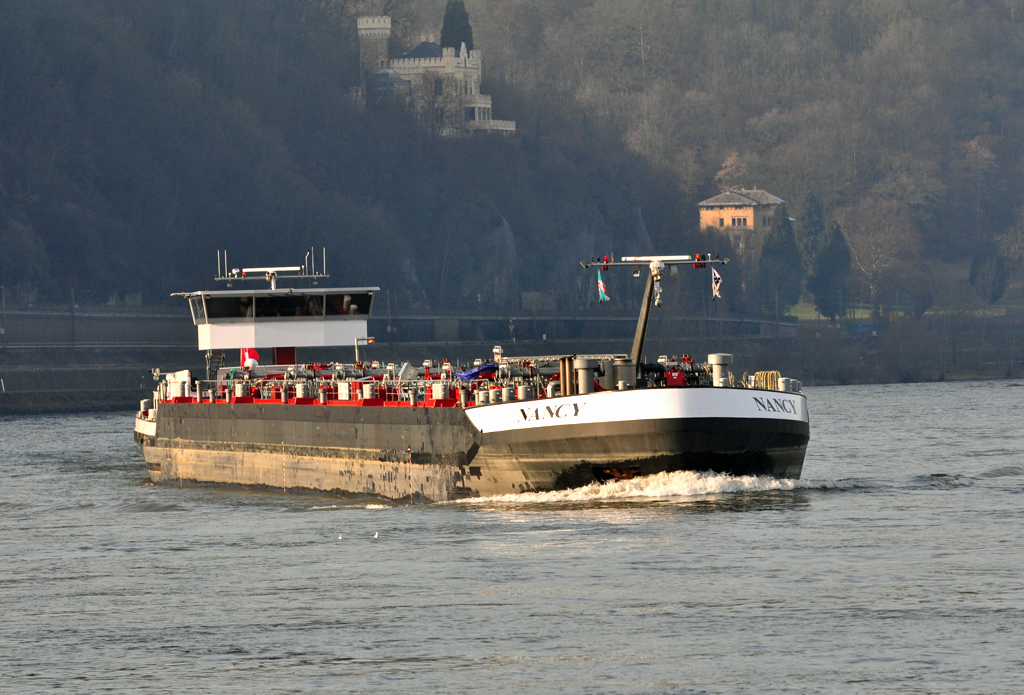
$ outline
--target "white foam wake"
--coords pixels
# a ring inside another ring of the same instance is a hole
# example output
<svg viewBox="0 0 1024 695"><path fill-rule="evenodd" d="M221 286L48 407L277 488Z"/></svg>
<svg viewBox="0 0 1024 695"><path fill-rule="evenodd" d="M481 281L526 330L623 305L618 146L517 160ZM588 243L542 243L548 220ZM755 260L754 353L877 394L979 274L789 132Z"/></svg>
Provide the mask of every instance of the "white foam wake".
<svg viewBox="0 0 1024 695"><path fill-rule="evenodd" d="M772 491L787 491L797 489L822 489L836 486L831 481L782 479L753 476L733 476L708 472L677 471L669 473L659 473L627 480L613 481L602 484L594 483L574 489L540 492L530 492L460 500L462 504L587 502L609 500L690 498L721 494Z"/></svg>

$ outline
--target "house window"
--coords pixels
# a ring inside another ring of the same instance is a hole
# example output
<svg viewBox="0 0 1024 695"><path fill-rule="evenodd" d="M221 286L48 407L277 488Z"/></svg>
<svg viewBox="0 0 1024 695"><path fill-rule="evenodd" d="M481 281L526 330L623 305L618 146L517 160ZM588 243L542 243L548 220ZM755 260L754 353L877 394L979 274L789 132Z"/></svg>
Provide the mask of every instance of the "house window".
<svg viewBox="0 0 1024 695"><path fill-rule="evenodd" d="M472 121L476 120L475 113L475 108L471 107L465 108L465 121Z"/></svg>
<svg viewBox="0 0 1024 695"><path fill-rule="evenodd" d="M763 215L762 220L762 225L764 226L768 226L769 224L769 217Z"/></svg>
<svg viewBox="0 0 1024 695"><path fill-rule="evenodd" d="M724 218L719 218L719 227L724 227Z"/></svg>
<svg viewBox="0 0 1024 695"><path fill-rule="evenodd" d="M435 78L435 96L442 96L443 92L443 78Z"/></svg>

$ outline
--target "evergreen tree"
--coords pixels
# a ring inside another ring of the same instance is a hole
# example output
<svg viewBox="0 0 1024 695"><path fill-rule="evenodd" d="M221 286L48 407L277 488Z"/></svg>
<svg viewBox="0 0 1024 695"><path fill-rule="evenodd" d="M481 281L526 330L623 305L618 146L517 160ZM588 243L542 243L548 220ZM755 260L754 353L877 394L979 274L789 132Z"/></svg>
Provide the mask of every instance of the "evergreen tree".
<svg viewBox="0 0 1024 695"><path fill-rule="evenodd" d="M991 304L996 302L1003 296L1006 286L1006 275L1005 268L1002 258L996 250L989 246L976 253L973 259L969 280L983 300Z"/></svg>
<svg viewBox="0 0 1024 695"><path fill-rule="evenodd" d="M820 246L824 240L825 228L822 204L813 192L808 191L802 197L798 205L794 231L796 243L799 249L804 271L809 273Z"/></svg>
<svg viewBox="0 0 1024 695"><path fill-rule="evenodd" d="M834 319L842 314L842 302L841 293L849 275L851 263L851 253L839 223L833 219L827 226L811 265L810 275L807 280L807 288L813 298L816 309L821 315Z"/></svg>
<svg viewBox="0 0 1024 695"><path fill-rule="evenodd" d="M783 312L799 301L802 285L803 273L799 250L796 243L792 225L785 206L780 204L773 216L762 246L758 269L758 276L762 307L769 312L774 311L777 296L779 308Z"/></svg>
<svg viewBox="0 0 1024 695"><path fill-rule="evenodd" d="M465 8L464 0L448 0L445 10L441 32L440 43L441 47L454 47L458 55L462 42L466 44L467 50L473 50L473 36L468 14Z"/></svg>

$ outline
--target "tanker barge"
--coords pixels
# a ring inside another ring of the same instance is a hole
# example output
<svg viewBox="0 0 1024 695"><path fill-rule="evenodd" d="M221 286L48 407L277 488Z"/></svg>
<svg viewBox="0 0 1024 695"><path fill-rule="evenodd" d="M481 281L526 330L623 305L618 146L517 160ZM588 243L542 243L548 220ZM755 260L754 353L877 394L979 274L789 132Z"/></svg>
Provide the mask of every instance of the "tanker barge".
<svg viewBox="0 0 1024 695"><path fill-rule="evenodd" d="M705 362L665 357L647 365L640 361L650 308L660 304L662 269L692 263L696 269L727 262L693 256L638 257L582 264L586 267L649 266L647 285L631 354L508 356L497 345L488 359L461 366L444 360L394 364L358 361L358 343L366 338L366 322L377 288L277 288L278 277L324 278L304 267L227 270L225 257L223 280L267 279L271 289L190 292L180 295L188 300L209 365L204 380L186 371L154 375L159 382L151 400L143 401L135 421L135 434L153 482L223 484L431 501L565 488L668 471L686 470L799 478L809 436L808 406L799 382L769 370L741 377L730 371L731 354L711 354ZM354 345L355 363L296 364L295 347ZM240 349L239 367L217 366L218 351ZM271 364L259 364L256 349L272 357Z"/></svg>

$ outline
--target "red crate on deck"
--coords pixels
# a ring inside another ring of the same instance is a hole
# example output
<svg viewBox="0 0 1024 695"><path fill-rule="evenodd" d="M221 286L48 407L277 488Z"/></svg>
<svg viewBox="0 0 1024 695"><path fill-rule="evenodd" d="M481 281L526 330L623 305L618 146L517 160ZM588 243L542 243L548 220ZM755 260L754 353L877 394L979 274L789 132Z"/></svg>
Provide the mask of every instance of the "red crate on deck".
<svg viewBox="0 0 1024 695"><path fill-rule="evenodd" d="M667 372L666 373L666 382L668 386L686 386L686 373L678 370L672 370Z"/></svg>

